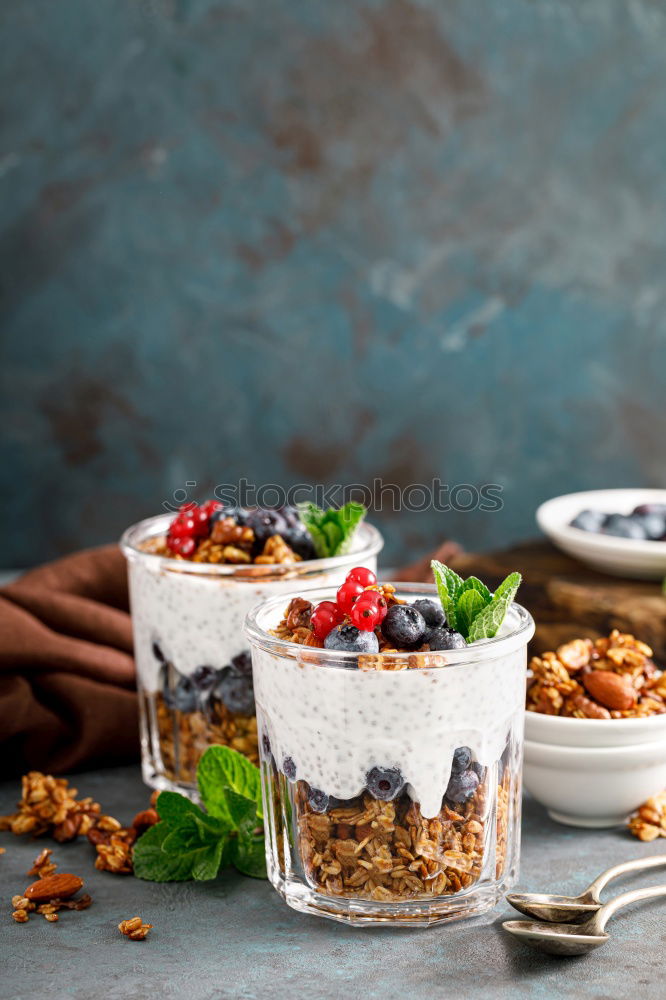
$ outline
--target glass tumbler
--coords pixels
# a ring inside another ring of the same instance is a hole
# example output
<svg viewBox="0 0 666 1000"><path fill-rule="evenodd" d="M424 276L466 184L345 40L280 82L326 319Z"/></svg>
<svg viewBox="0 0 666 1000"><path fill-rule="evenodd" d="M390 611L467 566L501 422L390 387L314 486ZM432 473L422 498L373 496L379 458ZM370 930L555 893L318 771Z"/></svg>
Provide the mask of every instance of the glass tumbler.
<svg viewBox="0 0 666 1000"><path fill-rule="evenodd" d="M291 907L353 924L423 925L476 915L492 907L516 880L520 845L521 777L527 646L535 627L529 612L514 603L498 636L452 651L373 654L336 652L286 641L272 634L292 596L301 596L314 603L335 598L330 587L274 597L249 613L245 628L251 646L265 814L267 863L270 881ZM437 596L433 586L397 583L397 596L410 600Z"/></svg>
<svg viewBox="0 0 666 1000"><path fill-rule="evenodd" d="M262 600L314 582L334 588L340 585L352 566L361 565L376 570L376 557L384 544L381 535L371 524L363 523L356 532L351 552L341 556L286 564L210 564L166 557L144 550L143 546L166 534L172 515L166 514L143 520L125 531L120 546L128 561L130 600L139 696L143 778L153 788L179 790L196 797L196 767L201 754L212 744L229 745L258 763L257 730L250 655L243 633L243 621L250 608Z"/></svg>

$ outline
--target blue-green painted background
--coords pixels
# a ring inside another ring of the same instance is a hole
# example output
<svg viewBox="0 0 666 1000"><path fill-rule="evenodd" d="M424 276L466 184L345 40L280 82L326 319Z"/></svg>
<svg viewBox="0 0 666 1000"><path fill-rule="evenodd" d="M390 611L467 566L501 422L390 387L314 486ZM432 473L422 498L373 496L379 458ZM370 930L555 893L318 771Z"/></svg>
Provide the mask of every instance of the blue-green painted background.
<svg viewBox="0 0 666 1000"><path fill-rule="evenodd" d="M118 535L125 524L153 511L189 478L207 486L245 476L255 481L361 481L501 483L506 503L501 513L384 517L392 562L453 533L469 546L493 546L534 533L533 509L545 497L580 487L666 484L663 443L666 376L666 7L658 0L85 0L25 0L0 6L2 114L0 271L2 323L2 565L24 565Z"/></svg>

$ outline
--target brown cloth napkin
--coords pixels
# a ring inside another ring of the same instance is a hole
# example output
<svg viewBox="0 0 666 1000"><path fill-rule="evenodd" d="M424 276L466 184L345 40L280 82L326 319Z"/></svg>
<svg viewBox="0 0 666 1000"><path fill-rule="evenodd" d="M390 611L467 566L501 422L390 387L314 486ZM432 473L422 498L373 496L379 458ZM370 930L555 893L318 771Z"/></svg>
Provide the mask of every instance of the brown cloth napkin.
<svg viewBox="0 0 666 1000"><path fill-rule="evenodd" d="M125 561L117 546L111 545L74 554L26 573L18 581L0 589L0 776L13 775L32 768L57 773L87 766L112 765L138 758L138 715Z"/></svg>

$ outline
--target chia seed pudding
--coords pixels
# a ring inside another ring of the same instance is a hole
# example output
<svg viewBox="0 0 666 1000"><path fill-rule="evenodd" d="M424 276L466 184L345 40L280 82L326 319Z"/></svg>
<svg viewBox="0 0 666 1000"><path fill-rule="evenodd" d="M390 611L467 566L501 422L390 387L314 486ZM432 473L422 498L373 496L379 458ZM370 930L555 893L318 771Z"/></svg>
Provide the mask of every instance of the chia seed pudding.
<svg viewBox="0 0 666 1000"><path fill-rule="evenodd" d="M304 525L296 523L295 511L278 519L275 511L258 511L252 519L238 511L221 510L208 506L208 534L201 532L187 553L171 549L174 522L183 515L160 515L140 522L126 531L120 544L128 561L130 597L141 717L142 764L144 780L153 787L196 793L196 764L208 745L227 744L258 763L257 732L250 656L242 629L244 617L253 606L269 597L290 591L301 582L335 586L342 582L349 567L359 562L373 570L383 542L376 529L365 522L356 529L346 553L318 559ZM213 540L230 536L237 527L234 545ZM235 562L229 562L230 548L236 548ZM214 526L224 520L221 530Z"/></svg>
<svg viewBox="0 0 666 1000"><path fill-rule="evenodd" d="M370 620L365 627L375 641L346 633L365 612L353 612L359 593L337 625L331 624L336 596L332 590L302 591L286 605L282 597L271 599L248 615L246 630L251 644L267 835L267 866L272 883L294 908L354 923L397 922L418 925L475 914L491 907L515 880L518 863L526 652L535 625L522 607L511 602L502 626L494 637L469 642L447 625L435 588L417 584L369 585L362 592L373 591L381 620Z"/></svg>

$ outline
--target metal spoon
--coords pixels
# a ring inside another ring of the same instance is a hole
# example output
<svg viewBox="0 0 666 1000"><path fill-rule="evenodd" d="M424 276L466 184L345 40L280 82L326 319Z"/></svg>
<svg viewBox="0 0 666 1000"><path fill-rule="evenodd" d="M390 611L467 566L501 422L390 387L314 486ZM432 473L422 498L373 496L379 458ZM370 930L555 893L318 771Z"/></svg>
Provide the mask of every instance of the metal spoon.
<svg viewBox="0 0 666 1000"><path fill-rule="evenodd" d="M601 874L578 896L572 897L562 895L541 893L508 893L506 899L514 908L527 915L543 921L578 923L585 920L598 911L601 905L600 894L607 884L616 878L627 873L666 865L666 854L640 858L614 866Z"/></svg>
<svg viewBox="0 0 666 1000"><path fill-rule="evenodd" d="M620 908L636 901L659 896L666 896L666 885L634 890L620 895L600 907L596 913L582 924L558 923L544 923L536 921L511 920L503 923L503 928L535 949L551 954L565 956L583 955L604 944L610 937L605 931L605 926L609 918Z"/></svg>

